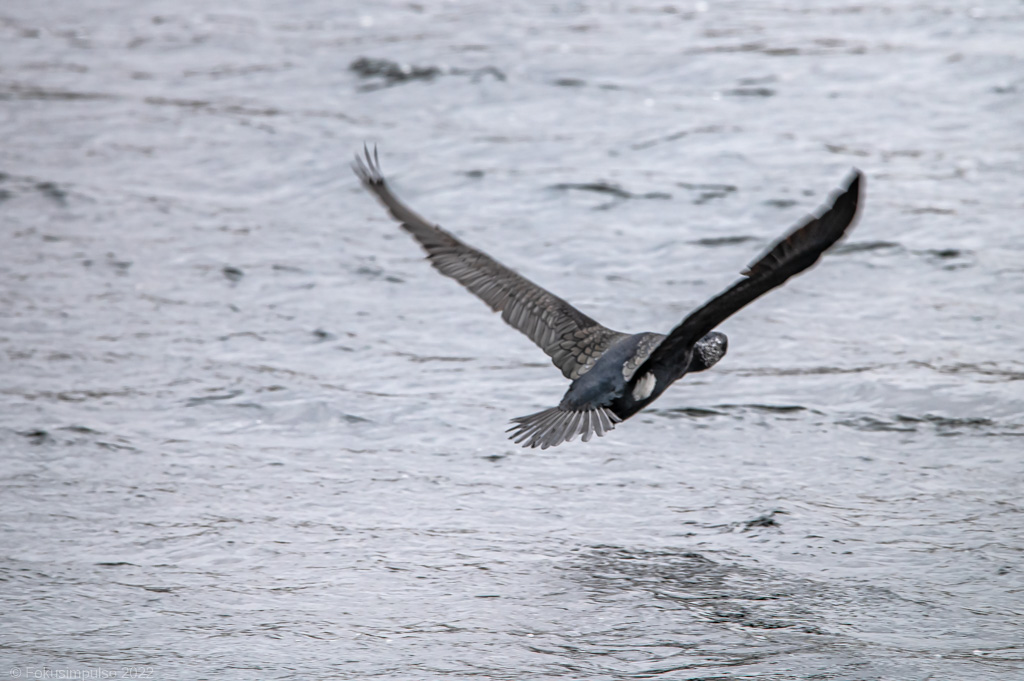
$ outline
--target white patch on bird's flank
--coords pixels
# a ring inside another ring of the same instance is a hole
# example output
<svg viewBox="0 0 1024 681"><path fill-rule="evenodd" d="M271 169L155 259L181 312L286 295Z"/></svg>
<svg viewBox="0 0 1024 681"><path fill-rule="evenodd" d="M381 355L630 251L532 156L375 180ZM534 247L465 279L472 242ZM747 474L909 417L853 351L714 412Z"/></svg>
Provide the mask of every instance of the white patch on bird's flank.
<svg viewBox="0 0 1024 681"><path fill-rule="evenodd" d="M647 372L636 384L632 392L633 399L638 401L643 400L651 395L656 385L656 378L653 373Z"/></svg>

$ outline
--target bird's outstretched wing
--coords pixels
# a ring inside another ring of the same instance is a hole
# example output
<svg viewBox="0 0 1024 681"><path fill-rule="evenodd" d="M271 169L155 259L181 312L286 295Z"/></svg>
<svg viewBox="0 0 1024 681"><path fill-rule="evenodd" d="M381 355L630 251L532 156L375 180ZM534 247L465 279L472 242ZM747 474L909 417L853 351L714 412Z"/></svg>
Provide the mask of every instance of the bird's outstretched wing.
<svg viewBox="0 0 1024 681"><path fill-rule="evenodd" d="M390 190L381 172L375 149L372 155L364 147L364 157L357 156L353 168L363 185L377 197L390 213L422 245L435 269L457 281L502 315L503 320L526 335L546 353L566 377L574 380L588 371L609 346L628 335L608 329L564 301L481 252L467 245L439 226L430 223L399 200Z"/></svg>
<svg viewBox="0 0 1024 681"><path fill-rule="evenodd" d="M826 250L838 241L853 223L857 213L862 174L855 169L846 182L845 189L833 195L831 204L817 217L811 216L774 245L742 273L745 277L689 315L674 329L635 373L630 387L657 367L663 369L683 363L678 369L685 371L685 364L682 360L696 342L730 316L757 298L782 284L791 277L812 266Z"/></svg>

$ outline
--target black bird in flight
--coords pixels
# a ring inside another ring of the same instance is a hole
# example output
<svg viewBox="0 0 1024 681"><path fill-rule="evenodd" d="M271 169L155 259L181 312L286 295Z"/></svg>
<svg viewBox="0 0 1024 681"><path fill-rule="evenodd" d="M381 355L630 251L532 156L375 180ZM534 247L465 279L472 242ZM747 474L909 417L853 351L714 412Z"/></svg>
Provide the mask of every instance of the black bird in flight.
<svg viewBox="0 0 1024 681"><path fill-rule="evenodd" d="M421 244L435 268L454 279L484 301L508 323L534 341L572 383L558 406L512 420L511 438L527 447L549 448L580 435L585 442L595 434L601 436L648 405L685 374L705 370L717 363L727 352L727 336L712 329L752 301L814 264L852 225L857 214L862 174L854 168L845 183L845 188L835 194L818 217L809 216L742 272L743 278L687 316L668 336L651 332L628 334L608 329L563 300L418 215L393 194L381 172L375 148L372 156L366 148L362 158L357 155L353 168L363 185L381 201L395 220Z"/></svg>

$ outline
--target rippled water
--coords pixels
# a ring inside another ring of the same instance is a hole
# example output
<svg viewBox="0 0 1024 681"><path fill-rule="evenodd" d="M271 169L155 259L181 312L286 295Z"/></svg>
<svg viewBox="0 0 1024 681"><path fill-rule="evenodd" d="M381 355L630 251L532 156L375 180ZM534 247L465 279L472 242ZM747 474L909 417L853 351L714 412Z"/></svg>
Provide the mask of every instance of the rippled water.
<svg viewBox="0 0 1024 681"><path fill-rule="evenodd" d="M0 673L37 679L61 671L151 678L1024 679L1024 498L1024 198L1024 7L1020 2L954 3L389 3L176 1L35 3L16 0L0 7L0 426L3 548L0 573ZM384 169L408 203L615 329L664 331L732 280L774 237L819 205L853 165L867 173L866 207L853 236L818 267L729 320L730 354L712 371L687 378L604 439L541 452L517 448L503 438L508 419L556 404L566 385L543 355L453 282L440 277L353 178L348 161L364 141L379 144Z"/></svg>

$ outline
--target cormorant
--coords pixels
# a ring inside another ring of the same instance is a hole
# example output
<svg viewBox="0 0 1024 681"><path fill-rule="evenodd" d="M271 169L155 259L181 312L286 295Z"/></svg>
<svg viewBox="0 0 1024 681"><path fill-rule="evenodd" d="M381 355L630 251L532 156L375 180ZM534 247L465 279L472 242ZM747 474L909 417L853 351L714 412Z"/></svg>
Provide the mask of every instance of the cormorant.
<svg viewBox="0 0 1024 681"><path fill-rule="evenodd" d="M832 195L831 200L818 217L809 216L741 273L744 277L689 315L666 336L650 332L630 334L610 330L567 303L412 211L392 193L380 170L376 149L372 155L364 146L364 158L357 156L353 168L364 186L376 196L392 215L424 248L433 266L477 295L508 323L535 342L572 383L558 406L512 420L509 437L525 447L552 447L582 434L582 441L604 434L654 401L674 382L686 374L709 369L726 354L728 337L712 330L744 306L809 267L851 227L857 214L862 173L853 168L842 190Z"/></svg>

